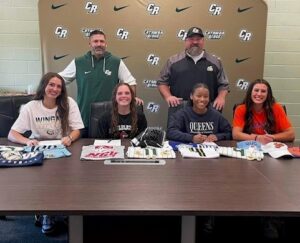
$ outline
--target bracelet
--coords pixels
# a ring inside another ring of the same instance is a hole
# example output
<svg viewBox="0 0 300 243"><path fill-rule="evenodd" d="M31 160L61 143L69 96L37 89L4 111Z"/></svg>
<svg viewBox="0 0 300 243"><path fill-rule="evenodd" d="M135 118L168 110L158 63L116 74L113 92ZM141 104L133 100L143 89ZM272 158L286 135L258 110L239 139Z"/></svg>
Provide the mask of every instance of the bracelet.
<svg viewBox="0 0 300 243"><path fill-rule="evenodd" d="M73 141L73 137L70 135L66 136L69 138L72 143Z"/></svg>

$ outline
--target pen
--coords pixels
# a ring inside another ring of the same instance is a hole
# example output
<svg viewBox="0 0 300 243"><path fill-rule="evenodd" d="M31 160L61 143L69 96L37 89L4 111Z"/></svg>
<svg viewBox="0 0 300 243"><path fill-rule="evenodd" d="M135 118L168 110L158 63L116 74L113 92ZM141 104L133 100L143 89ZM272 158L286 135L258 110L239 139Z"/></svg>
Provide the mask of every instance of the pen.
<svg viewBox="0 0 300 243"><path fill-rule="evenodd" d="M272 139L272 142L274 142L274 135L270 134L265 130L264 129L265 135L266 135Z"/></svg>
<svg viewBox="0 0 300 243"><path fill-rule="evenodd" d="M110 139L106 142L109 143L113 140L111 139Z"/></svg>

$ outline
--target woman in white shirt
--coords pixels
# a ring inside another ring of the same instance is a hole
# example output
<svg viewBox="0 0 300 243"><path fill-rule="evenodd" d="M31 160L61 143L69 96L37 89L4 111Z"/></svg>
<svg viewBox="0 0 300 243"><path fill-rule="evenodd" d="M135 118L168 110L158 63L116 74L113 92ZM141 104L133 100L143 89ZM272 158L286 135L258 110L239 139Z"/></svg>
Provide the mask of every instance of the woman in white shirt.
<svg viewBox="0 0 300 243"><path fill-rule="evenodd" d="M83 122L80 113L79 109L76 103L72 98L67 96L67 92L64 80L61 76L56 73L49 72L43 76L40 82L35 96L32 101L28 102L21 110L19 116L13 125L8 135L10 141L31 146L38 145L38 140L56 139L60 139L63 145L68 146L80 137L80 129L84 128ZM41 215L35 215L35 225L42 225L42 233L47 234L54 233L56 224L55 216ZM31 131L32 133L30 138L21 135L27 131Z"/></svg>
<svg viewBox="0 0 300 243"><path fill-rule="evenodd" d="M68 146L80 137L80 129L84 128L79 109L76 103L72 98L67 96L67 92L65 83L61 76L56 73L49 72L43 76L41 80L35 96L32 101L28 102L21 110L18 118L13 125L9 133L8 138L10 141L27 145L38 145L38 140L53 139L61 139L62 144ZM31 130L32 133L31 138L27 138L21 134Z"/></svg>

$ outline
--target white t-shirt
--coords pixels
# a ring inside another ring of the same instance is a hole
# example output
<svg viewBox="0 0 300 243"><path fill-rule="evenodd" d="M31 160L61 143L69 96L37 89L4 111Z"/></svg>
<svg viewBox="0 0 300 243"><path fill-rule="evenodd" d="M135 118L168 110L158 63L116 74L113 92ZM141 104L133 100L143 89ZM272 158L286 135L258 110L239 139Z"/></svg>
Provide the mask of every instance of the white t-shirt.
<svg viewBox="0 0 300 243"><path fill-rule="evenodd" d="M32 132L32 137L38 139L58 139L62 138L62 134L61 123L59 119L56 115L57 107L52 109L48 109L43 105L42 100L33 100L24 105L21 110L19 116L13 125L11 129L21 133L31 130ZM68 97L69 107L69 129L68 133L72 131L84 128L83 122L80 113L77 103L70 97Z"/></svg>

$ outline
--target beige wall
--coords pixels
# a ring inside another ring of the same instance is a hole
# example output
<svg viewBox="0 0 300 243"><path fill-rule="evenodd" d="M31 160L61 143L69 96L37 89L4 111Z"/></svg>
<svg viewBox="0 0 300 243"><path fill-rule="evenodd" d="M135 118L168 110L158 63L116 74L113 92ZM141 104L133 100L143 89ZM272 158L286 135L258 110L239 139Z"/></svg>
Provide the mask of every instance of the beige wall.
<svg viewBox="0 0 300 243"><path fill-rule="evenodd" d="M288 114L296 130L296 134L297 140L300 140L300 58L300 0L267 0L268 8L268 17L266 45L264 76L271 84L274 92L274 96L281 102L287 105Z"/></svg>
<svg viewBox="0 0 300 243"><path fill-rule="evenodd" d="M271 82L277 100L287 105L289 116L297 132L297 139L300 140L300 114L299 110L300 96L300 0L266 0L269 8L266 47L265 63L264 74L265 78ZM25 91L30 84L36 86L42 73L41 66L41 56L38 21L38 11L37 6L38 0L0 0L0 91Z"/></svg>
<svg viewBox="0 0 300 243"><path fill-rule="evenodd" d="M38 0L0 0L0 79L0 90L19 91L25 91L25 90L29 84L35 84L38 82L41 75L41 62L40 45L38 19L38 11L37 6Z"/></svg>

